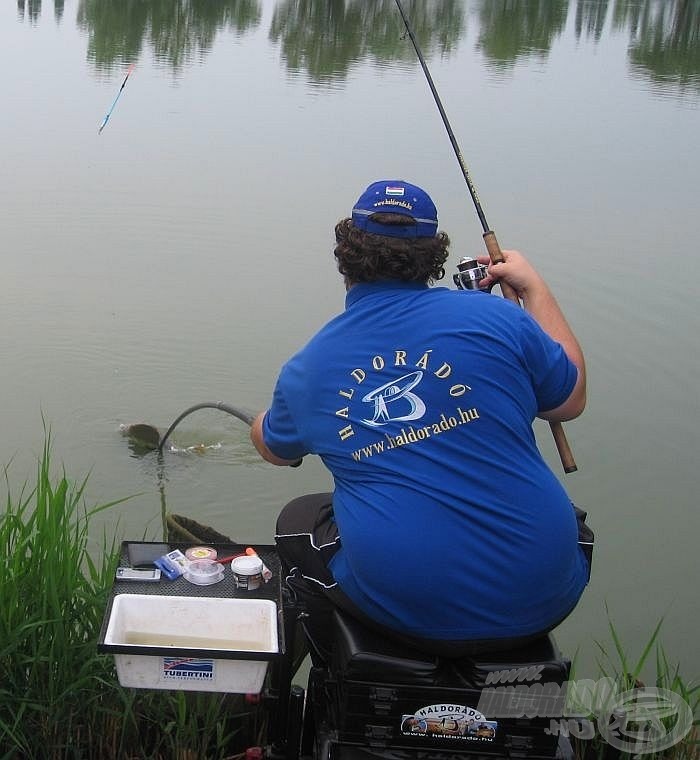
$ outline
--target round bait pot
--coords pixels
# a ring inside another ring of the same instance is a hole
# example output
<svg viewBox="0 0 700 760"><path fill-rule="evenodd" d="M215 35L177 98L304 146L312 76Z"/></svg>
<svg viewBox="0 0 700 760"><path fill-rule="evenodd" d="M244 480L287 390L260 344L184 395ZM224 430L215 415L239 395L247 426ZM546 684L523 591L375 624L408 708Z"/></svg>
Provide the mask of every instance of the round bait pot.
<svg viewBox="0 0 700 760"><path fill-rule="evenodd" d="M190 560L197 560L202 559L217 560L217 551L209 547L199 546L188 548L185 552L185 556Z"/></svg>
<svg viewBox="0 0 700 760"><path fill-rule="evenodd" d="M258 556L247 555L234 558L231 563L231 567L237 588L243 590L254 590L260 587L262 580L263 562Z"/></svg>

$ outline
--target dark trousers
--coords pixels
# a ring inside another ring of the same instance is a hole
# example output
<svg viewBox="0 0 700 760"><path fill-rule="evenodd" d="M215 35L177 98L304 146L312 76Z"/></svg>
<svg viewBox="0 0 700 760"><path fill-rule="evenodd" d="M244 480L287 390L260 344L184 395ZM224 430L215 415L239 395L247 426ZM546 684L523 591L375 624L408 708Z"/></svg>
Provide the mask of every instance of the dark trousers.
<svg viewBox="0 0 700 760"><path fill-rule="evenodd" d="M376 632L405 646L442 657L457 658L516 648L541 637L561 621L536 634L524 637L482 640L441 640L415 637L384 626L367 616L339 587L328 568L328 563L340 547L340 541L332 510L332 493L317 493L303 496L293 500L283 508L278 518L275 538L288 591L306 610L302 622L314 663L327 662L333 645L333 610L337 607Z"/></svg>

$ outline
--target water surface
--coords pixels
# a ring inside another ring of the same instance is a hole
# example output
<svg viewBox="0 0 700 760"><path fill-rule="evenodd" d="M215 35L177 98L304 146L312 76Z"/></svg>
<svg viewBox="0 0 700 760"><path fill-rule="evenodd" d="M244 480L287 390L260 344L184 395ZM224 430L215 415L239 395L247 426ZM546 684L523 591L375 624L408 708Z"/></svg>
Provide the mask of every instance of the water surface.
<svg viewBox="0 0 700 760"><path fill-rule="evenodd" d="M43 440L43 419L53 432L55 458L76 478L88 474L90 502L134 496L111 513L109 528L128 538L160 538L162 510L183 513L250 542L271 543L276 513L290 497L329 487L328 475L312 457L298 470L276 469L257 460L243 424L219 412L204 410L184 420L174 436L179 446L222 444L201 454L136 457L117 430L120 424L145 420L164 429L181 411L198 402L220 400L254 410L267 405L278 368L322 323L343 308L343 289L332 259L332 229L370 180L401 176L429 188L453 242L450 273L461 256L481 252L481 231L458 164L394 3L328 0L55 2L27 1L0 6L0 48L4 65L2 118L0 357L0 462L9 463L11 484L30 478ZM598 538L592 582L577 610L559 630L561 644L593 669L597 640L608 640L606 605L631 653L638 653L661 616L663 645L688 676L697 675L698 397L698 197L700 113L700 8L697 2L535 0L404 2L488 217L503 246L523 249L549 280L587 353L590 405L582 418L565 426L580 472L563 475L546 424L537 427L541 448L578 505L588 510ZM102 134L97 132L132 62L134 69Z"/></svg>

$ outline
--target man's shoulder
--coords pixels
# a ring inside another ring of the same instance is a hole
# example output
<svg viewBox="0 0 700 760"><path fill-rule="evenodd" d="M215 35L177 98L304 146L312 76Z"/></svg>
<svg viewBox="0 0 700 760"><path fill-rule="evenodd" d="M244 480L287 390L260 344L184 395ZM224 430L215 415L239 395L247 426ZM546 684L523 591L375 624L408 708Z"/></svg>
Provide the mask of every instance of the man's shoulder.
<svg viewBox="0 0 700 760"><path fill-rule="evenodd" d="M451 289L444 287L433 287L428 292L436 304L440 303L446 308L452 308L456 310L463 310L465 314L498 314L502 315L507 314L512 319L518 319L517 314L527 314L519 306L495 293L481 290L471 290Z"/></svg>
<svg viewBox="0 0 700 760"><path fill-rule="evenodd" d="M322 356L327 352L329 345L333 345L337 344L338 338L337 333L342 324L344 315L342 313L334 317L319 328L285 363L284 368L302 365L307 362L316 360L317 357Z"/></svg>

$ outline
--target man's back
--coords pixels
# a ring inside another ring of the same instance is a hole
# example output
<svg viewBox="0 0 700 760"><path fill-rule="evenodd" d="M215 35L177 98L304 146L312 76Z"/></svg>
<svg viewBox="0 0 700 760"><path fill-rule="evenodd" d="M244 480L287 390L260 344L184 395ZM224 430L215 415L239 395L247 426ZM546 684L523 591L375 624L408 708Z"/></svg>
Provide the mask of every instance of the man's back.
<svg viewBox="0 0 700 760"><path fill-rule="evenodd" d="M586 566L576 546L576 523L567 495L536 449L531 423L537 413L557 406L571 394L577 372L562 352L523 311L489 294L446 290L412 283L356 284L348 293L345 312L325 326L283 369L275 394L271 427L278 432L272 449L289 459L310 452L319 454L335 478L334 510L343 544L329 566L346 595L379 622L418 636L455 639L519 636L538 631L573 608L585 584Z"/></svg>

